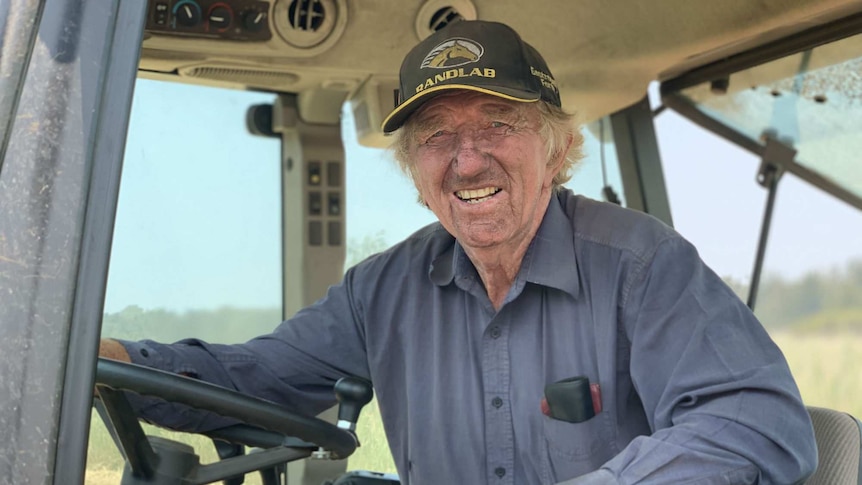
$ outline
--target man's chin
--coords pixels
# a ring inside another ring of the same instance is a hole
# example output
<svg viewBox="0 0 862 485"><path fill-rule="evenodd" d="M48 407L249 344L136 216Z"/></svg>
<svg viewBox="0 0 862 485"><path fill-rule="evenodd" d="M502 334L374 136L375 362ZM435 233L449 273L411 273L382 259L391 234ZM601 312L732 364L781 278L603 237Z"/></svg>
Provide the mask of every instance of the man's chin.
<svg viewBox="0 0 862 485"><path fill-rule="evenodd" d="M463 247L471 249L480 249L484 250L491 249L495 247L503 247L507 238L497 229L483 229L472 228L462 231L458 231L455 237Z"/></svg>

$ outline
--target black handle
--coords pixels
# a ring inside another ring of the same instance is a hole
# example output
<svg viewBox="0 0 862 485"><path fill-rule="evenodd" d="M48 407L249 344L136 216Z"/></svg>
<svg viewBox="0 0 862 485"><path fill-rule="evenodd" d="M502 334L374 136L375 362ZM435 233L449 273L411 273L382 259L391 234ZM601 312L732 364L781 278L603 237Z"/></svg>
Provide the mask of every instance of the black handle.
<svg viewBox="0 0 862 485"><path fill-rule="evenodd" d="M373 399L373 391L371 383L369 381L355 377L344 377L337 381L334 388L337 400L340 404L338 414L338 427L353 431L362 409L366 405Z"/></svg>

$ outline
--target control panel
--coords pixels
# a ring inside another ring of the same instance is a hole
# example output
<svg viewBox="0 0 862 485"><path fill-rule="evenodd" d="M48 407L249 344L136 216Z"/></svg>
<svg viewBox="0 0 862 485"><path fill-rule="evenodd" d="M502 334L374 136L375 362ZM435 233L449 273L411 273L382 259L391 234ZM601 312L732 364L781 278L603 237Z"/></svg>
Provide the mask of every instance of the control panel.
<svg viewBox="0 0 862 485"><path fill-rule="evenodd" d="M146 30L153 33L195 37L204 37L243 41L268 41L272 36L269 20L270 6L269 2L258 0L150 0L146 26Z"/></svg>
<svg viewBox="0 0 862 485"><path fill-rule="evenodd" d="M324 163L317 160L309 160L307 164L306 186L308 191L308 245L313 246L341 246L343 233L342 224L343 220L342 211L342 165L340 161L328 161Z"/></svg>

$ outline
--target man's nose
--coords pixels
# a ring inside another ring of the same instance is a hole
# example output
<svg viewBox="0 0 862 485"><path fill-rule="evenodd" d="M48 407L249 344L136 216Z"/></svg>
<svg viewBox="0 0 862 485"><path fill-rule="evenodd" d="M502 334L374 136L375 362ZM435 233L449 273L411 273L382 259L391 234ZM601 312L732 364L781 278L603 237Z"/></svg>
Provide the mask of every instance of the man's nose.
<svg viewBox="0 0 862 485"><path fill-rule="evenodd" d="M468 131L459 134L453 162L454 169L459 176L464 177L469 177L485 171L488 168L489 158L486 145L481 137L476 136L476 132Z"/></svg>

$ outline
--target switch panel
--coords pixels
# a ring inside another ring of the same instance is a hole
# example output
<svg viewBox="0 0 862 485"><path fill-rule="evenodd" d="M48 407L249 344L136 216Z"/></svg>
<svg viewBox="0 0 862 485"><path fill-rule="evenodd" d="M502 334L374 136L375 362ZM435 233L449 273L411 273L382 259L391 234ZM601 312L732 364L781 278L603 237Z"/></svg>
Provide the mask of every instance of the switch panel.
<svg viewBox="0 0 862 485"><path fill-rule="evenodd" d="M145 30L153 34L224 39L234 41L268 41L273 37L270 28L270 3L262 0L150 0Z"/></svg>

